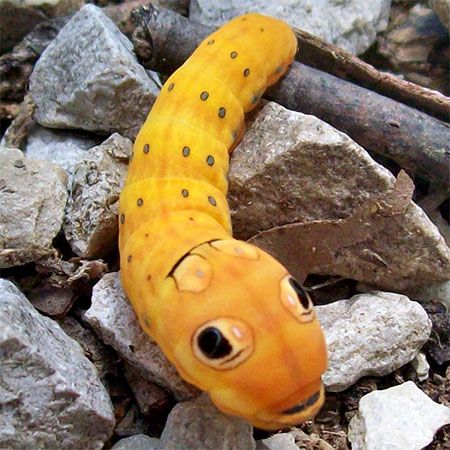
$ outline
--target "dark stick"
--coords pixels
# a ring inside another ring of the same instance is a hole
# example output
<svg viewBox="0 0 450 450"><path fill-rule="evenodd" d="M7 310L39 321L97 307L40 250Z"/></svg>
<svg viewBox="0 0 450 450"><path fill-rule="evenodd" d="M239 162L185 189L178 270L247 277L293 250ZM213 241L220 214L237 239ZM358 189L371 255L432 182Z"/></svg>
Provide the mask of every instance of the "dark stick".
<svg viewBox="0 0 450 450"><path fill-rule="evenodd" d="M418 174L433 182L448 184L450 180L450 127L445 123L422 112L374 92L298 62L294 62L290 70L280 83L266 93L266 97L290 109L317 116L345 133L369 151L386 158L390 158L412 176ZM212 28L191 21L171 11L146 7L135 11L133 17L141 26L137 28L134 38L135 49L145 66L169 75L186 60L202 39L212 32Z"/></svg>

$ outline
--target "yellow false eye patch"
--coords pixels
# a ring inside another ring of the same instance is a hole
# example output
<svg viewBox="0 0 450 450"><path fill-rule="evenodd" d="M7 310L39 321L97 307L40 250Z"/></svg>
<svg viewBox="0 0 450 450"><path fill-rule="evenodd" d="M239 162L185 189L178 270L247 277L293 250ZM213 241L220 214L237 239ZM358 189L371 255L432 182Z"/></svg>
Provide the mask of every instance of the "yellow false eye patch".
<svg viewBox="0 0 450 450"><path fill-rule="evenodd" d="M243 242L236 240L219 240L211 242L211 246L224 253L228 255L246 259L258 259L258 253L256 248Z"/></svg>
<svg viewBox="0 0 450 450"><path fill-rule="evenodd" d="M289 275L287 275L281 280L280 285L281 302L286 309L298 320L302 323L310 322L314 319L315 315L311 298L304 288Z"/></svg>
<svg viewBox="0 0 450 450"><path fill-rule="evenodd" d="M209 321L198 328L193 335L192 340L192 349L195 356L203 363L208 366L218 370L223 370L235 368L244 362L252 354L254 343L253 334L249 326L242 321L234 318L225 317Z"/></svg>
<svg viewBox="0 0 450 450"><path fill-rule="evenodd" d="M176 283L177 289L180 291L186 291L196 293L204 291L209 285L211 281L212 273L211 265L207 260L200 256L193 254L185 257L174 271L172 275Z"/></svg>

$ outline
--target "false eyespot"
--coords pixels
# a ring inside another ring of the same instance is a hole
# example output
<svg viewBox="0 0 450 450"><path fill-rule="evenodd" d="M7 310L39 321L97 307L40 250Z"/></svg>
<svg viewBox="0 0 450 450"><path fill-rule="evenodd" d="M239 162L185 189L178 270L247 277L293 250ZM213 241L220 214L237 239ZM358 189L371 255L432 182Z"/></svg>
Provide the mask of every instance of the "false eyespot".
<svg viewBox="0 0 450 450"><path fill-rule="evenodd" d="M315 317L313 305L310 295L307 292L296 280L289 275L287 275L280 281L280 299L283 305L296 319L302 323L311 322Z"/></svg>
<svg viewBox="0 0 450 450"><path fill-rule="evenodd" d="M195 356L203 363L208 366L218 370L225 370L234 368L243 363L252 354L254 345L252 331L242 320L226 317L211 320L200 326L195 332L192 337L192 350Z"/></svg>

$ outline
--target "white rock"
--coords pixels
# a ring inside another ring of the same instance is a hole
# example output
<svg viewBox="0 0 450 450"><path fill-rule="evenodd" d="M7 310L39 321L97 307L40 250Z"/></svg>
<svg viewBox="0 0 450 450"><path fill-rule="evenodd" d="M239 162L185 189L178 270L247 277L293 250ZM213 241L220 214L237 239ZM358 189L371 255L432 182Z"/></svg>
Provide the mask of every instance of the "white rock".
<svg viewBox="0 0 450 450"><path fill-rule="evenodd" d="M256 442L256 450L299 450L299 447L295 444L295 440L293 435L289 433L279 433L281 434L276 434L270 437Z"/></svg>
<svg viewBox="0 0 450 450"><path fill-rule="evenodd" d="M76 132L64 130L53 130L42 127L36 124L29 133L25 151L27 158L35 160L45 160L56 164L62 167L69 174L69 186L71 181L71 175L73 174L75 165L86 155L86 150L91 148L99 144L101 140L85 133Z"/></svg>
<svg viewBox="0 0 450 450"><path fill-rule="evenodd" d="M380 391L374 391L361 398L357 415L352 418L349 425L348 438L352 445L352 450L385 450L389 449L402 450L420 450L432 441L434 435L439 428L450 422L450 408L433 401L415 385L411 380L401 385Z"/></svg>
<svg viewBox="0 0 450 450"><path fill-rule="evenodd" d="M194 400L179 403L174 407L169 415L161 437L161 448L165 450L192 450L196 449L209 450L255 450L255 442L252 435L252 426L242 418L221 413L212 403L206 393Z"/></svg>
<svg viewBox="0 0 450 450"><path fill-rule="evenodd" d="M53 252L52 241L61 228L67 199L67 193L66 189L67 177L64 171L59 166L43 161L34 161L24 158L21 150L3 148L0 152L0 268L9 267L26 263Z"/></svg>
<svg viewBox="0 0 450 450"><path fill-rule="evenodd" d="M116 157L117 154L126 155L131 153L132 141L115 133L99 146L86 151L83 159L76 165L63 228L66 238L72 249L77 255L87 258L98 258L105 257L113 252L117 245L118 233L118 226L117 219L119 194L122 189L127 170L127 165L123 160Z"/></svg>
<svg viewBox="0 0 450 450"><path fill-rule="evenodd" d="M415 358L411 361L411 364L415 371L417 376L418 381L422 382L423 381L427 380L429 378L429 374L430 366L424 353L418 353Z"/></svg>
<svg viewBox="0 0 450 450"><path fill-rule="evenodd" d="M373 375L380 376L388 374L411 361L419 352L424 343L428 340L431 330L431 323L425 311L419 303L411 301L405 296L393 293L379 292L356 295L350 299L338 301L331 304L316 307L317 313L325 333L329 357L329 367L323 378L327 390L336 392L344 390L353 384L360 378L367 375Z"/></svg>
<svg viewBox="0 0 450 450"><path fill-rule="evenodd" d="M15 286L7 280L0 280L0 442L1 449L101 449L112 434L115 422L113 409L109 396L99 380L96 369L84 355L80 345L66 335L56 322L39 314Z"/></svg>
<svg viewBox="0 0 450 450"><path fill-rule="evenodd" d="M189 14L191 19L207 25L218 26L235 16L249 12L258 12L285 20L292 26L305 30L345 49L353 53L359 54L365 51L375 40L377 32L383 30L387 27L391 0L373 0L369 1L357 0L346 0L345 2L332 0L282 0L275 2L270 2L262 0L229 0L225 2L221 0L191 0Z"/></svg>
<svg viewBox="0 0 450 450"><path fill-rule="evenodd" d="M132 308L128 302L122 289L118 273L108 273L93 288L91 308L83 315L83 320L90 324L103 341L112 347L133 367L146 379L164 387L179 400L183 400L194 397L200 393L197 389L183 381L157 345L142 329Z"/></svg>
<svg viewBox="0 0 450 450"><path fill-rule="evenodd" d="M101 9L91 5L86 5L67 23L40 57L30 79L30 93L36 105L36 119L42 125L51 128L74 128L109 133L118 131L124 136L134 138L159 92L155 82L149 78L143 67L139 65L135 57L132 44L104 14Z"/></svg>
<svg viewBox="0 0 450 450"><path fill-rule="evenodd" d="M160 440L156 438L153 438L143 434L138 434L118 441L110 450L158 450L159 448Z"/></svg>

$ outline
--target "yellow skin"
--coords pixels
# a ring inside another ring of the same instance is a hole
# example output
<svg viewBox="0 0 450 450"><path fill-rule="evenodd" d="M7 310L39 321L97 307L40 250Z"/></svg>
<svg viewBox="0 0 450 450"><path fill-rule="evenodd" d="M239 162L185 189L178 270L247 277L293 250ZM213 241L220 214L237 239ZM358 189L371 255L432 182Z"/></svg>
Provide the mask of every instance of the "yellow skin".
<svg viewBox="0 0 450 450"><path fill-rule="evenodd" d="M297 424L314 416L323 404L324 396L321 374L326 370L327 358L324 338L310 299L280 263L259 248L231 238L231 225L226 197L227 187L228 154L242 136L244 114L255 106L267 86L276 82L292 61L298 46L292 30L282 21L252 13L234 19L207 38L186 62L166 82L136 140L125 187L121 195L119 209L121 269L122 283L143 328L157 342L185 380L208 392L218 408L228 413L244 417L254 425L266 429L281 429Z"/></svg>

